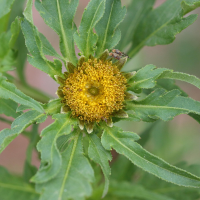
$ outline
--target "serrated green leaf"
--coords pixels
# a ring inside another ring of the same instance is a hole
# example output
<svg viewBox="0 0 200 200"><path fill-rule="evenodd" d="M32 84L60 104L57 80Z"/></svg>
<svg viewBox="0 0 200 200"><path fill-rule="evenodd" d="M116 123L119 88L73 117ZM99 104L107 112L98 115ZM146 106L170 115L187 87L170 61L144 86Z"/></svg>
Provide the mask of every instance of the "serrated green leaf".
<svg viewBox="0 0 200 200"><path fill-rule="evenodd" d="M42 113L43 112L43 108L42 107L38 102L22 93L21 91L16 88L14 84L10 83L7 80L6 82L6 78L0 76L0 97L6 99L11 99L17 103L21 104L26 105Z"/></svg>
<svg viewBox="0 0 200 200"><path fill-rule="evenodd" d="M60 60L65 61L63 57L59 55L56 51L52 46L45 36L41 33L39 33L39 36L42 43L42 49L44 54L47 55L59 58Z"/></svg>
<svg viewBox="0 0 200 200"><path fill-rule="evenodd" d="M48 74L54 79L54 75L58 75L62 77L63 76L62 71L62 64L59 60L55 59L54 62L52 62L46 59L46 58L42 51L43 45L41 42L39 35L39 33L36 27L28 21L29 20L24 19L21 24L23 34L24 34L26 45L31 55L28 55L28 59L29 63L42 71L43 71Z"/></svg>
<svg viewBox="0 0 200 200"><path fill-rule="evenodd" d="M4 100L6 99L1 99L0 97L0 114L5 114L6 116L10 116L14 118L18 117L21 113L17 113L16 108L17 110L18 104L11 100L8 99Z"/></svg>
<svg viewBox="0 0 200 200"><path fill-rule="evenodd" d="M196 200L200 198L200 193L198 188L189 188L173 185L158 178L147 173L143 173L142 177L139 182L140 185L142 185L149 190L154 191L161 194L166 195L177 200L179 199L184 200L191 200L195 199ZM184 162L180 162L182 163L178 163L177 166L183 168L183 169L199 175L200 175L198 172L200 168L200 166L199 165L195 165L189 166Z"/></svg>
<svg viewBox="0 0 200 200"><path fill-rule="evenodd" d="M146 189L140 185L132 184L128 182L119 182L113 181L111 182L110 191L111 191L110 194L113 194L111 195L124 198L128 198L128 197L132 198L136 198L148 200L176 200L174 199L157 193Z"/></svg>
<svg viewBox="0 0 200 200"><path fill-rule="evenodd" d="M32 110L25 113L24 113L14 120L11 126L11 129L5 129L0 132L0 152L2 152L10 142L26 129L27 127L36 122L37 123L41 123L45 121L47 116L45 114L41 114L40 112L33 110Z"/></svg>
<svg viewBox="0 0 200 200"><path fill-rule="evenodd" d="M187 97L179 96L180 95L180 91L178 90L174 90L167 92L163 89L157 89L144 99L139 101L137 101L127 102L127 109L130 109L134 111L136 115L142 119L144 121L151 122L156 120L159 118L165 121L171 120L176 116L182 114L195 114L200 115L200 102L199 102Z"/></svg>
<svg viewBox="0 0 200 200"><path fill-rule="evenodd" d="M0 18L1 18L5 15L10 12L12 4L14 3L14 0L5 0L7 1L3 0L0 0L0 6L1 4L0 11Z"/></svg>
<svg viewBox="0 0 200 200"><path fill-rule="evenodd" d="M184 12L184 14L186 14L190 12L199 7L200 7L200 1L198 0L184 0L186 1L182 1L181 4L182 8Z"/></svg>
<svg viewBox="0 0 200 200"><path fill-rule="evenodd" d="M144 149L137 143L134 141L138 140L139 136L137 134L129 132L125 132L120 129L120 128L115 127L109 128L111 127L104 126L104 132L102 138L102 143L104 147L108 150L111 150L111 148L115 149L118 153L122 154L132 161L135 165L152 174L166 181L179 185L189 187L200 187L200 178L183 170L170 165L163 160L148 152Z"/></svg>
<svg viewBox="0 0 200 200"><path fill-rule="evenodd" d="M194 0L168 0L157 8L148 13L145 17L141 19L138 23L139 24L133 34L132 45L127 54L131 57L135 55L142 47L147 46L151 46L168 44L174 41L176 35L193 23L197 19L197 15L192 14L184 18L184 15L188 12L193 10L200 6L200 1Z"/></svg>
<svg viewBox="0 0 200 200"><path fill-rule="evenodd" d="M75 65L76 65L77 61L77 58L75 53L74 42L73 36L76 30L76 27L73 21L74 17L79 1L80 0L45 0L39 1L41 0L36 0L35 3L36 8L44 20L46 24L50 27L59 35L60 39L60 49L62 54L67 61L69 61Z"/></svg>
<svg viewBox="0 0 200 200"><path fill-rule="evenodd" d="M156 68L156 66L150 64L139 70L137 72L128 82L128 90L130 90L136 93L140 93L142 88L151 88L155 87L156 83L156 79L164 72L169 70L165 68Z"/></svg>
<svg viewBox="0 0 200 200"><path fill-rule="evenodd" d="M95 162L100 165L104 175L105 179L105 185L103 193L103 197L107 194L109 186L109 176L111 173L110 167L108 162L112 160L112 156L110 152L104 149L101 143L101 141L98 136L94 135L96 134L90 134L92 135L88 135L89 141L90 142L88 150L88 154L89 158Z"/></svg>
<svg viewBox="0 0 200 200"><path fill-rule="evenodd" d="M30 107L25 105L20 105L17 109L16 111L19 112L29 109L30 109Z"/></svg>
<svg viewBox="0 0 200 200"><path fill-rule="evenodd" d="M12 199L19 200L39 200L39 195L31 185L26 183L22 179L12 175L8 173L8 171L2 167L0 167L0 189L1 199L4 200L14 200Z"/></svg>
<svg viewBox="0 0 200 200"><path fill-rule="evenodd" d="M70 199L83 200L87 197L91 195L92 189L90 184L94 178L94 174L93 170L91 166L86 158L83 154L82 143L82 137L78 130L74 134L67 149L62 153L62 166L59 172L56 177L49 181L43 184L37 186L38 191L43 191L40 200L66 200Z"/></svg>
<svg viewBox="0 0 200 200"><path fill-rule="evenodd" d="M45 113L48 113L46 114L51 115L56 114L61 112L61 108L62 104L61 103L61 99L53 99L55 100L50 100L49 103L43 105L43 107L45 111Z"/></svg>
<svg viewBox="0 0 200 200"><path fill-rule="evenodd" d="M61 155L57 147L57 143L56 142L58 137L63 136L61 135L66 135L70 134L73 129L73 126L78 123L73 119L70 118L70 114L57 114L52 117L54 120L55 118L55 122L44 129L43 130L41 134L42 138L39 142L37 146L38 151L41 153L41 164L40 168L37 173L31 180L32 181L38 183L42 183L48 181L56 176L60 169L62 164L62 160Z"/></svg>
<svg viewBox="0 0 200 200"><path fill-rule="evenodd" d="M200 89L200 79L195 76L184 73L179 72L167 71L162 74L161 75L159 78L160 79L173 79L183 81L191 84L195 86Z"/></svg>
<svg viewBox="0 0 200 200"><path fill-rule="evenodd" d="M121 50L125 50L125 49L130 43L131 42L136 29L139 24L146 16L152 9L155 2L155 0L131 0L131 2L128 6L127 9L127 13L123 23L121 23L119 27L121 31L121 39L119 43L119 45L117 45L117 48Z"/></svg>
<svg viewBox="0 0 200 200"><path fill-rule="evenodd" d="M126 8L121 6L121 0L108 0L110 1L106 1L106 6L105 13L101 19L97 24L95 28L96 31L98 36L97 47L96 56L98 57L107 49L111 50L112 49L117 45L121 38L121 32L119 28L118 27L119 25L123 20L125 16L126 12Z"/></svg>
<svg viewBox="0 0 200 200"><path fill-rule="evenodd" d="M78 30L74 35L74 39L79 49L87 59L89 56L90 55L94 55L94 48L97 42L98 37L97 36L93 31L99 21L103 16L105 9L105 0L91 0L85 10L82 17L81 23Z"/></svg>

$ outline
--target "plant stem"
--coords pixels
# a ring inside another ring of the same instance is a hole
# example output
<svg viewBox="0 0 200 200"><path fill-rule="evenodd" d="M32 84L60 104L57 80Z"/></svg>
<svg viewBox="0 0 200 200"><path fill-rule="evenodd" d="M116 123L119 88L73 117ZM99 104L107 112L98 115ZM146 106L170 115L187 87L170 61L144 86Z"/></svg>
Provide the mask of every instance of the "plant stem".
<svg viewBox="0 0 200 200"><path fill-rule="evenodd" d="M44 92L37 89L27 84L23 84L20 82L16 81L15 83L18 89L20 89L22 92L36 100L42 103L46 103L51 99L52 99L54 98Z"/></svg>

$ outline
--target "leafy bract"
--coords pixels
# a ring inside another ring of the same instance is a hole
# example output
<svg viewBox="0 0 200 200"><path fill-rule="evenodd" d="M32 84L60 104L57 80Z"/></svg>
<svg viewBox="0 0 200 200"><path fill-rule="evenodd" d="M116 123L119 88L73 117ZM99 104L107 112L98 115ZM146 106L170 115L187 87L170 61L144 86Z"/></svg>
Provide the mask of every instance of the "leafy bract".
<svg viewBox="0 0 200 200"><path fill-rule="evenodd" d="M106 7L105 12L103 16L99 22L97 24L95 28L96 31L98 36L97 48L96 55L98 57L103 53L105 49L109 49L109 50L116 46L120 40L121 36L121 33L118 27L124 18L126 13L126 8L121 6L121 0L108 0L110 1L106 1Z"/></svg>
<svg viewBox="0 0 200 200"><path fill-rule="evenodd" d="M0 6L1 4L0 11L0 18L1 18L5 15L11 11L11 7L14 2L14 0L5 0L7 1L3 0L0 0Z"/></svg>
<svg viewBox="0 0 200 200"><path fill-rule="evenodd" d="M195 76L184 73L178 72L169 71L165 71L159 78L160 79L164 78L165 79L173 79L183 81L191 84L195 86L200 89L200 79Z"/></svg>
<svg viewBox="0 0 200 200"><path fill-rule="evenodd" d="M43 192L41 196L40 200L66 200L70 199L83 200L87 197L91 195L92 189L90 184L94 178L94 174L93 170L91 166L86 158L83 154L82 143L82 137L78 130L73 133L73 137L71 137L71 140L66 149L62 154L62 165L58 174L54 178L43 184L37 185L37 190Z"/></svg>
<svg viewBox="0 0 200 200"><path fill-rule="evenodd" d="M196 0L168 0L159 7L150 11L148 8L144 14L146 16L141 18L137 20L138 24L137 28L135 28L132 34L132 45L127 53L131 57L135 55L139 50L145 46L151 46L168 44L174 41L176 35L193 23L197 19L197 15L193 14L188 16L184 18L184 15L200 6L200 1ZM139 1L135 0L133 4L140 5ZM150 0L146 0L147 3ZM132 14L133 17L136 14Z"/></svg>
<svg viewBox="0 0 200 200"><path fill-rule="evenodd" d="M55 114L60 113L62 104L61 105L61 100L59 99L52 99L54 100L50 100L49 103L43 105L43 107L45 111L45 113L49 114L47 115L51 115Z"/></svg>
<svg viewBox="0 0 200 200"><path fill-rule="evenodd" d="M27 127L36 122L37 123L41 123L45 121L47 116L45 114L41 114L40 112L33 110L32 110L25 113L24 113L14 120L11 126L11 129L5 129L0 132L0 152L2 152L10 142L26 129Z"/></svg>
<svg viewBox="0 0 200 200"><path fill-rule="evenodd" d="M79 0L45 0L41 1L39 0L35 0L35 5L37 9L47 25L50 27L59 35L60 39L60 46L61 52L64 57L66 60L71 62L75 65L77 62L77 60L75 52L73 35L76 31L76 27L73 21L74 16L79 2Z"/></svg>
<svg viewBox="0 0 200 200"><path fill-rule="evenodd" d="M108 190L109 186L109 176L111 173L110 167L109 165L109 161L113 160L112 159L111 153L109 151L105 150L101 143L100 139L94 134L90 134L92 135L88 135L89 141L90 142L88 150L88 154L90 158L91 159L95 162L100 165L104 174L105 178L105 185L103 194L103 198L105 196Z"/></svg>
<svg viewBox="0 0 200 200"><path fill-rule="evenodd" d="M155 87L156 83L156 80L164 71L168 71L168 69L164 68L158 68L158 69L153 65L150 64L139 70L135 74L128 82L128 90L130 90L136 93L140 93L142 88L151 88Z"/></svg>
<svg viewBox="0 0 200 200"><path fill-rule="evenodd" d="M37 111L42 113L43 112L43 108L42 107L38 102L22 93L21 91L16 88L14 84L8 82L5 77L1 77L0 75L0 97L4 99L11 99L17 103L25 105L31 107L33 109L37 110Z"/></svg>
<svg viewBox="0 0 200 200"><path fill-rule="evenodd" d="M0 99L0 114L5 114L6 116L10 116L14 118L18 117L21 113L17 113L16 110L18 106L18 104L11 100L5 99Z"/></svg>
<svg viewBox="0 0 200 200"><path fill-rule="evenodd" d="M90 55L94 55L94 48L97 42L98 37L97 36L93 31L93 30L99 21L103 16L105 9L105 0L91 0L88 5L83 14L82 18L81 23L78 30L74 35L75 42L79 49L86 58L90 57L88 56Z"/></svg>
<svg viewBox="0 0 200 200"><path fill-rule="evenodd" d="M37 147L38 150L41 154L41 164L40 168L35 176L31 179L33 182L42 183L47 181L51 179L56 176L60 169L62 164L62 160L61 155L58 149L56 144L57 138L63 135L65 135L70 134L73 128L73 125L75 125L76 121L70 118L70 114L57 114L53 115L53 119L55 119L55 122L44 129L43 130L41 134L42 138L38 144Z"/></svg>
<svg viewBox="0 0 200 200"><path fill-rule="evenodd" d="M35 190L33 186L25 182L20 178L14 176L8 173L8 171L2 167L0 167L0 189L1 199L4 200L14 200L12 199L19 200L38 200L39 198L39 194L35 192Z"/></svg>
<svg viewBox="0 0 200 200"><path fill-rule="evenodd" d="M163 160L148 152L144 149L137 143L135 141L139 139L138 135L134 133L122 131L120 128L115 127L109 128L111 127L104 126L104 132L102 138L102 143L104 147L108 150L111 150L111 148L115 149L119 154L122 154L132 161L135 165L150 173L151 173L160 178L166 181L179 185L190 187L200 187L200 178L187 172L183 170L170 165Z"/></svg>
<svg viewBox="0 0 200 200"><path fill-rule="evenodd" d="M182 114L191 114L189 113L200 115L200 102L194 100L190 98L181 96L180 95L181 92L178 90L174 90L167 92L163 89L157 89L144 99L139 101L135 101L129 102L127 104L127 108L133 110L137 116L141 118L144 121L151 122L156 120L160 118L161 119L165 121L171 120L176 116Z"/></svg>
<svg viewBox="0 0 200 200"><path fill-rule="evenodd" d="M158 194L157 193L146 189L140 185L132 184L128 182L119 182L113 181L111 182L110 191L111 191L110 194L112 194L114 196L126 198L139 198L147 200L175 200L175 199L168 197L164 195Z"/></svg>
<svg viewBox="0 0 200 200"><path fill-rule="evenodd" d="M58 75L62 77L63 76L62 71L62 62L56 59L55 58L54 62L50 61L45 57L44 53L50 54L48 52L55 53L55 51L48 41L44 37L41 33L38 32L37 28L33 25L32 14L32 0L27 1L27 6L24 12L25 19L22 21L21 25L22 31L24 35L27 48L29 51L31 55L28 55L28 59L29 63L42 71L43 71L48 74L49 74L50 77L54 78L54 75ZM47 53L47 48L49 49Z"/></svg>

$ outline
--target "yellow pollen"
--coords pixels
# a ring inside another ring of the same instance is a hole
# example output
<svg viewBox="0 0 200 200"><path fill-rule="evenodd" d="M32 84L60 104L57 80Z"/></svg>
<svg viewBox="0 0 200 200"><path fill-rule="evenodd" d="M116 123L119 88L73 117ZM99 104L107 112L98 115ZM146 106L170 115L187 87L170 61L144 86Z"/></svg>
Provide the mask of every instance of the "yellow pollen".
<svg viewBox="0 0 200 200"><path fill-rule="evenodd" d="M85 121L90 122L105 120L109 118L113 112L117 111L123 108L123 103L125 95L126 85L126 80L117 67L110 61L103 61L95 59L93 60L90 59L86 62L72 72L66 80L66 84L63 88L63 92L66 103L72 111L73 116Z"/></svg>

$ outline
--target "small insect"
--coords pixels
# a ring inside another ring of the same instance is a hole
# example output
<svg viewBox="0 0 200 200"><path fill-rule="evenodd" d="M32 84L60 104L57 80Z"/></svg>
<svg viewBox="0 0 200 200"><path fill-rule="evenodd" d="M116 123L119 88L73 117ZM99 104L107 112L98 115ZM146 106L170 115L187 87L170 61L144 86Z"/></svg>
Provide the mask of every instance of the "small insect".
<svg viewBox="0 0 200 200"><path fill-rule="evenodd" d="M127 57L128 58L130 57L126 54L117 49L113 49L112 52L109 53L109 57L110 56L118 60L122 58L123 57Z"/></svg>

